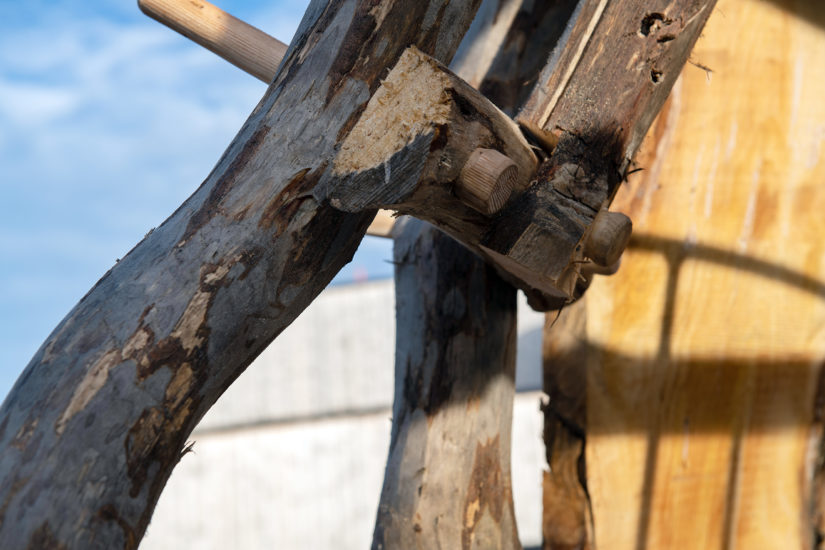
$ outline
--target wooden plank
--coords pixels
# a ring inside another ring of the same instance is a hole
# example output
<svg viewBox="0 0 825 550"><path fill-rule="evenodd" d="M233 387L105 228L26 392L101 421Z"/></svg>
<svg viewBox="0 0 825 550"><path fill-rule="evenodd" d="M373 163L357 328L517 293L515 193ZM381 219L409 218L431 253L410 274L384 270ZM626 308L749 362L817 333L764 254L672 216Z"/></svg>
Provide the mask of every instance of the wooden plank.
<svg viewBox="0 0 825 550"><path fill-rule="evenodd" d="M346 139L381 80L410 44L446 63L452 57L479 4L476 0L446 2L352 1L311 3L274 83L202 186L167 220L113 267L68 315L36 353L0 410L0 548L135 548L142 537L159 494L184 449L186 438L199 419L247 365L303 310L353 254L375 212L347 214L333 208L318 186L319 180L335 184L332 167L339 144Z"/></svg>
<svg viewBox="0 0 825 550"><path fill-rule="evenodd" d="M697 66L686 66L636 161L643 170L632 175L614 203L633 217L636 233L617 276L594 282L587 297L587 404L586 469L597 544L614 549L811 548L823 539L813 486L815 466L821 468L822 366L825 362L825 216L825 102L825 16L812 2L721 0L692 55Z"/></svg>

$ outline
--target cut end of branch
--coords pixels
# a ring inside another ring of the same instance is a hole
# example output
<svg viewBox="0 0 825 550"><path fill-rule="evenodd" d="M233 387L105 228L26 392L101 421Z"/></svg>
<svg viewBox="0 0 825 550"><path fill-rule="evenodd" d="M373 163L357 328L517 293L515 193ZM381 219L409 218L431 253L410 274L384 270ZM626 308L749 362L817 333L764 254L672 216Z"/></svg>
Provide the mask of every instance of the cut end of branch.
<svg viewBox="0 0 825 550"><path fill-rule="evenodd" d="M519 172L516 163L504 154L492 149L479 148L473 151L461 172L456 188L457 193L464 202L473 208L485 214L492 214L500 210L508 200L513 190L517 184Z"/></svg>

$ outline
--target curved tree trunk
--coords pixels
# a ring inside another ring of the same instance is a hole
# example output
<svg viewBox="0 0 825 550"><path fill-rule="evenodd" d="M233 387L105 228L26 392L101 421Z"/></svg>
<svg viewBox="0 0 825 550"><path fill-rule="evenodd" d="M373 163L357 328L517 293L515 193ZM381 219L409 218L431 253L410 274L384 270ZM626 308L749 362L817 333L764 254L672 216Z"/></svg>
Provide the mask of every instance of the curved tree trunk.
<svg viewBox="0 0 825 550"><path fill-rule="evenodd" d="M331 166L337 145L346 137L387 70L410 44L444 62L450 60L477 7L478 0L352 1L311 3L274 83L202 186L167 220L106 274L57 327L33 358L0 410L0 548L135 548L143 534L159 494L179 458L188 434L206 411L261 350L300 313L352 256L374 213L345 214L329 206L319 182L335 184Z"/></svg>
<svg viewBox="0 0 825 550"><path fill-rule="evenodd" d="M397 328L396 376L391 443L373 543L373 549L450 548L520 549L514 515L510 476L510 448L516 341L516 290L481 261L448 236L421 221L407 220L395 244Z"/></svg>

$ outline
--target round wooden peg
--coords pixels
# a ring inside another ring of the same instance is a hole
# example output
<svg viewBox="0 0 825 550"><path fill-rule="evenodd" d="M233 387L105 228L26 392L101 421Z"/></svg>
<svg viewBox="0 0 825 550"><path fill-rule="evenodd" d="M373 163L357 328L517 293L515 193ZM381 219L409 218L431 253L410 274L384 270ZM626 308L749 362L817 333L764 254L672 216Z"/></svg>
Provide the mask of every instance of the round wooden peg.
<svg viewBox="0 0 825 550"><path fill-rule="evenodd" d="M456 187L456 191L460 199L468 205L484 214L492 214L500 210L508 200L517 182L518 174L518 167L509 157L493 149L477 148L471 154L461 171Z"/></svg>
<svg viewBox="0 0 825 550"><path fill-rule="evenodd" d="M632 222L628 216L618 212L613 212L603 209L596 216L591 226L589 235L585 243L584 254L600 266L612 266L619 260L630 239L632 228Z"/></svg>

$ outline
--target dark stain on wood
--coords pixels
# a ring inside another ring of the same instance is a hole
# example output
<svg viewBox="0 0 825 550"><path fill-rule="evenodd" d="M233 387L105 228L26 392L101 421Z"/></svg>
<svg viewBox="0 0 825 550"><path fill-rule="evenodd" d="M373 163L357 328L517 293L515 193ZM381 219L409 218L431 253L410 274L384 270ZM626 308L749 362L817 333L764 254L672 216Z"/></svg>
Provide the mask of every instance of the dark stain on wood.
<svg viewBox="0 0 825 550"><path fill-rule="evenodd" d="M356 125L367 106L368 101L364 101L360 106L353 110L339 130L336 137L338 143L342 143Z"/></svg>
<svg viewBox="0 0 825 550"><path fill-rule="evenodd" d="M449 125L445 124L441 124L434 127L434 133L429 149L431 153L446 147L450 134Z"/></svg>
<svg viewBox="0 0 825 550"><path fill-rule="evenodd" d="M252 248L243 251L240 256L239 263L245 266L243 272L238 276L238 280L244 280L257 265L264 256L264 252L259 248Z"/></svg>
<svg viewBox="0 0 825 550"><path fill-rule="evenodd" d="M548 469L543 478L543 548L547 550L585 550L593 547L590 502L587 486L585 454L586 436L587 377L586 373L588 350L585 340L586 330L586 305L583 300L566 308L556 317L549 316L545 324L543 349L544 390L548 397L547 402L542 404L542 411L545 417L544 438Z"/></svg>
<svg viewBox="0 0 825 550"><path fill-rule="evenodd" d="M311 194L325 171L328 164L324 162L314 170L310 168L304 168L293 175L284 188L267 203L259 220L258 227L262 229L270 229L274 226L273 239L278 237L284 232L304 201L313 198Z"/></svg>
<svg viewBox="0 0 825 550"><path fill-rule="evenodd" d="M819 367L813 407L813 419L812 426L816 439L815 457L813 463L813 474L810 484L810 494L808 506L809 514L809 523L811 530L812 550L822 550L825 546L825 363Z"/></svg>
<svg viewBox="0 0 825 550"><path fill-rule="evenodd" d="M16 496L29 482L29 477L19 477L15 476L12 478L10 477L3 480L2 486L0 486L3 490L2 492L6 495L0 508L0 527L4 523L7 510L11 502ZM6 487L10 487L7 490Z"/></svg>
<svg viewBox="0 0 825 550"><path fill-rule="evenodd" d="M32 532L27 548L27 550L66 550L69 548L59 540L52 531L48 521L44 521L37 529Z"/></svg>
<svg viewBox="0 0 825 550"><path fill-rule="evenodd" d="M98 509L97 515L97 519L107 522L115 522L123 531L125 540L124 547L125 550L131 550L137 548L137 539L133 527L121 517L116 508L111 504L107 504Z"/></svg>
<svg viewBox="0 0 825 550"><path fill-rule="evenodd" d="M38 418L28 418L23 424L18 432L15 436L11 445L22 451L27 447L34 433L39 420Z"/></svg>
<svg viewBox="0 0 825 550"><path fill-rule="evenodd" d="M509 485L504 482L500 459L501 453L499 436L483 444L479 442L474 452L474 459L470 481L463 508L463 516L465 521L462 533L462 550L470 550L473 546L474 532L483 514L486 510L496 523L500 523L505 503L513 501Z"/></svg>
<svg viewBox="0 0 825 550"><path fill-rule="evenodd" d="M264 144L270 129L267 125L261 124L250 138L243 144L242 149L238 152L220 177L211 189L207 198L197 211L192 214L188 222L181 241L187 241L202 227L208 223L212 218L221 213L221 203L232 188L237 177ZM227 155L233 152L231 148L224 154Z"/></svg>
<svg viewBox="0 0 825 550"><path fill-rule="evenodd" d="M165 366L173 367L182 364L186 359L188 355L184 349L179 338L171 336L161 339L156 345L150 346L145 354L146 361L142 361L136 356L134 357L138 363L137 372L139 380L144 380L161 368Z"/></svg>
<svg viewBox="0 0 825 550"><path fill-rule="evenodd" d="M369 11L373 7L366 3L361 3L356 10L347 32L347 36L341 45L333 62L329 74L330 85L327 92L326 102L328 106L346 80L347 76L351 74L356 63L361 59L363 51L370 48L375 37L376 23L375 17Z"/></svg>

